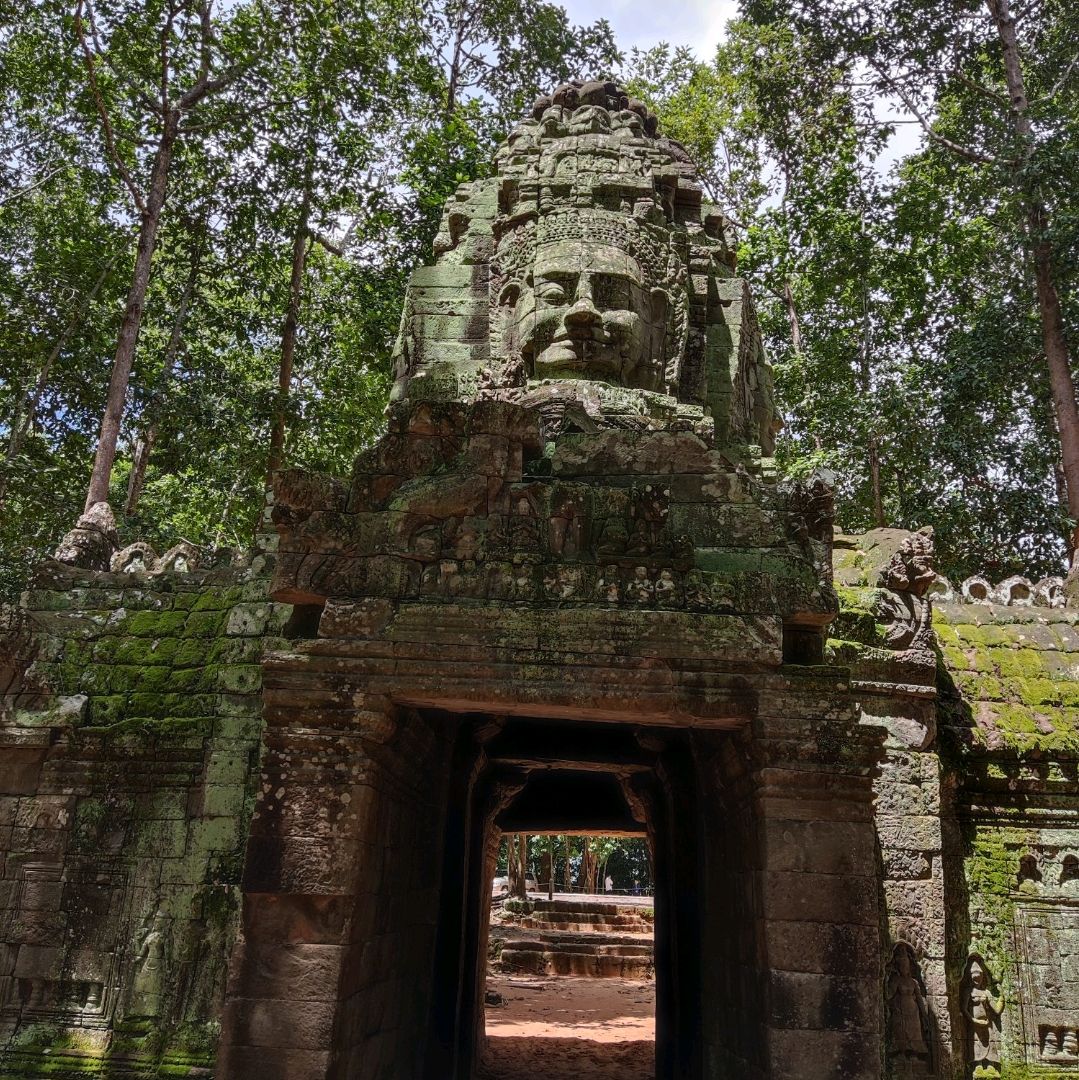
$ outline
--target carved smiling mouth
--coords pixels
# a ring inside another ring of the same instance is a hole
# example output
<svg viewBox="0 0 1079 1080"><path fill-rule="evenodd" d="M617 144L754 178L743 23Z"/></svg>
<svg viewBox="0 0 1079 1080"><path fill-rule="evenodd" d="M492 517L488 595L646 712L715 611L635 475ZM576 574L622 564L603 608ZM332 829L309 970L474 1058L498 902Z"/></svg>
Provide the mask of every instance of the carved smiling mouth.
<svg viewBox="0 0 1079 1080"><path fill-rule="evenodd" d="M576 375L585 372L617 375L621 372L622 358L614 347L613 336L599 328L576 331L560 331L540 356L536 365L548 378L559 374Z"/></svg>

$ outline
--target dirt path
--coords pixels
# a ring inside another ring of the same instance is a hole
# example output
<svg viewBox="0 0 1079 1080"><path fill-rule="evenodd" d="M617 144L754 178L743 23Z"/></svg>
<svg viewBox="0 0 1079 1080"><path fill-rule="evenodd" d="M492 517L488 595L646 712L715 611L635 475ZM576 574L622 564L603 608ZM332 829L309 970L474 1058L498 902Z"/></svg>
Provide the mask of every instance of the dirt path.
<svg viewBox="0 0 1079 1080"><path fill-rule="evenodd" d="M504 1004L486 1008L487 1045L480 1074L483 1080L579 1080L650 1080L654 1077L655 983L617 979L551 978L523 975L488 975L487 990L501 994Z"/></svg>

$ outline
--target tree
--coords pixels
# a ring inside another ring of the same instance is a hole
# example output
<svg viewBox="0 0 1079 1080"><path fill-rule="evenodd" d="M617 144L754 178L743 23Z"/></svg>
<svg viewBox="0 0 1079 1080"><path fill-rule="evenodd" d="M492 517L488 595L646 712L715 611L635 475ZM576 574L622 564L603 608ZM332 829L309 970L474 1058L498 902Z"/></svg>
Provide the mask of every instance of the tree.
<svg viewBox="0 0 1079 1080"><path fill-rule="evenodd" d="M990 0L946 8L916 0L887 5L809 0L753 0L747 8L760 25L794 25L842 68L850 93L865 99L889 97L922 128L932 149L950 156L953 170L974 187L989 178L1002 244L1013 245L1025 255L1029 291L1040 333L1041 357L1037 359L1049 388L1070 551L1076 548L1079 513L1079 419L1071 363L1071 320L1066 309L1071 259L1061 245L1056 215L1070 212L1076 126L1074 87L1077 73L1072 44L1077 26L1076 13L1059 3L1031 5L1019 21L1007 0Z"/></svg>
<svg viewBox="0 0 1079 1080"><path fill-rule="evenodd" d="M198 106L230 86L245 67L240 45L249 50L251 42L214 18L212 0L150 2L141 8L90 0L77 0L73 22L74 36L85 65L87 93L95 110L106 158L127 191L138 222L136 252L129 290L119 331L85 507L108 499L110 481L159 230L168 192L171 162L178 142L198 124ZM135 133L153 130L149 153L140 152L144 141ZM150 40L156 40L156 50L145 48Z"/></svg>
<svg viewBox="0 0 1079 1080"><path fill-rule="evenodd" d="M1059 573L1062 527L1067 507L1053 404L1044 358L1032 265L1008 257L1027 243L1026 220L1011 180L1004 185L993 166L958 158L946 142L983 141L1001 134L986 118L983 87L988 66L1006 91L990 34L957 57L958 72L933 98L932 126L946 141L927 137L917 152L888 171L881 156L900 123L921 129L914 116L888 117L892 98L863 59L859 37L836 32L829 6L800 3L748 6L752 19L736 20L712 65L680 64L670 50L654 50L638 65L640 90L658 104L664 130L692 146L717 201L741 226L740 272L751 279L786 421L778 453L785 470L797 475L825 466L837 477L839 522L855 532L881 523L906 527L934 524L941 567L949 576ZM1038 178L1052 212L1051 230L1065 327L1074 326L1074 284L1075 216L1066 195L1078 148L1075 107L1060 90L1073 76L1064 9L1044 9L1037 53L1038 83L1052 91L1038 99L1048 112L1038 154ZM891 7L864 16L881 34L895 28ZM925 30L908 28L910 42Z"/></svg>

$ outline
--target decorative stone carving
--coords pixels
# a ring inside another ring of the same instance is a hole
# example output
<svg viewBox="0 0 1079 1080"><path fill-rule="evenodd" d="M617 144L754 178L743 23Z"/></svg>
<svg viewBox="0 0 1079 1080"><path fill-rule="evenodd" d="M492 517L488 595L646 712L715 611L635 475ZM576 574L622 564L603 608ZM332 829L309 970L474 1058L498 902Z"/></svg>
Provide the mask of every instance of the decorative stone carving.
<svg viewBox="0 0 1079 1080"><path fill-rule="evenodd" d="M993 592L992 597L994 601L1010 606L1028 606L1034 603L1035 597L1035 590L1033 584L1026 578L1018 575L1014 575L1001 582Z"/></svg>
<svg viewBox="0 0 1079 1080"><path fill-rule="evenodd" d="M968 1025L968 1052L974 1078L998 1076L1000 1061L999 1043L1000 1021L1004 1006L1003 998L994 992L993 986L994 982L984 960L980 954L974 952L968 959L962 987L962 1010Z"/></svg>
<svg viewBox="0 0 1079 1080"><path fill-rule="evenodd" d="M496 176L462 186L448 202L435 243L437 263L413 274L395 351L396 379L392 398L505 400L539 410L545 437L606 427L693 429L727 443L753 444L770 456L779 424L768 367L746 284L734 276L732 226L715 207L705 206L693 164L682 146L658 136L655 116L614 82L577 81L541 99L496 154ZM461 298L449 314L445 305L451 290Z"/></svg>
<svg viewBox="0 0 1079 1080"><path fill-rule="evenodd" d="M1065 606L1066 600L1064 589L1064 578L1057 576L1052 576L1039 579L1034 588L1035 604L1052 608L1061 608Z"/></svg>
<svg viewBox="0 0 1079 1080"><path fill-rule="evenodd" d="M993 591L992 585L987 579L979 575L975 575L964 580L960 587L961 595L966 602L973 603L990 603Z"/></svg>
<svg viewBox="0 0 1079 1080"><path fill-rule="evenodd" d="M939 603L945 603L952 602L955 598L955 591L949 580L943 576L938 574L936 578L930 587L927 594L932 601Z"/></svg>
<svg viewBox="0 0 1079 1080"><path fill-rule="evenodd" d="M931 616L930 602L925 598L937 576L932 564L934 549L931 531L923 531L909 535L879 574L878 585L882 590L878 602L878 613L886 625L885 638L890 647L899 651L931 652L930 630Z"/></svg>
<svg viewBox="0 0 1079 1080"><path fill-rule="evenodd" d="M926 1002L926 994L913 948L905 942L897 942L893 949L891 960L888 966L885 995L888 1011L889 1052L893 1059L897 1059L908 1075L924 1075L930 1073L931 1059Z"/></svg>
<svg viewBox="0 0 1079 1080"><path fill-rule="evenodd" d="M200 557L200 551L198 547L185 540L181 540L162 555L157 563L156 569L160 572L188 573L198 568Z"/></svg>
<svg viewBox="0 0 1079 1080"><path fill-rule="evenodd" d="M147 542L137 541L115 553L112 557L110 565L111 571L115 573L133 573L148 572L156 568L157 560L157 554Z"/></svg>
<svg viewBox="0 0 1079 1080"><path fill-rule="evenodd" d="M73 529L66 534L54 554L56 561L89 570L109 571L112 557L119 543L114 517L107 502L98 502L81 515Z"/></svg>
<svg viewBox="0 0 1079 1080"><path fill-rule="evenodd" d="M127 1013L134 1016L156 1017L161 1015L165 990L165 978L169 944L168 921L161 911L154 914L149 926L144 932L138 942L133 964L133 972Z"/></svg>

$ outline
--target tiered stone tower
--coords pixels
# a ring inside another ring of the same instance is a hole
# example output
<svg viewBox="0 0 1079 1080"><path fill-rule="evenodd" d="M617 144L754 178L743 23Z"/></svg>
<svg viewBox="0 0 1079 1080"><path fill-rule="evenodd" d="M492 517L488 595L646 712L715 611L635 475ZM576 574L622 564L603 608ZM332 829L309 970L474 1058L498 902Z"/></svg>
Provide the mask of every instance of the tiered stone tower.
<svg viewBox="0 0 1079 1080"><path fill-rule="evenodd" d="M238 565L199 567L199 553L182 544L160 559L143 543L118 552L107 506L93 507L35 578L0 654L0 1076L185 1076L243 1080L471 1080L482 1043L482 979L490 883L498 831L646 832L655 864L656 1080L879 1080L894 1077L1074 1076L1079 1069L1079 759L1076 619L1053 582L966 583L961 603L933 573L930 536L882 530L860 537L834 537L829 486L780 478L770 460L778 421L748 289L736 274L728 221L705 202L685 151L660 135L650 111L611 82L559 86L499 149L494 177L461 187L445 211L434 265L415 272L406 299L386 434L360 458L347 482L291 470L278 474L269 506L277 534Z"/></svg>

